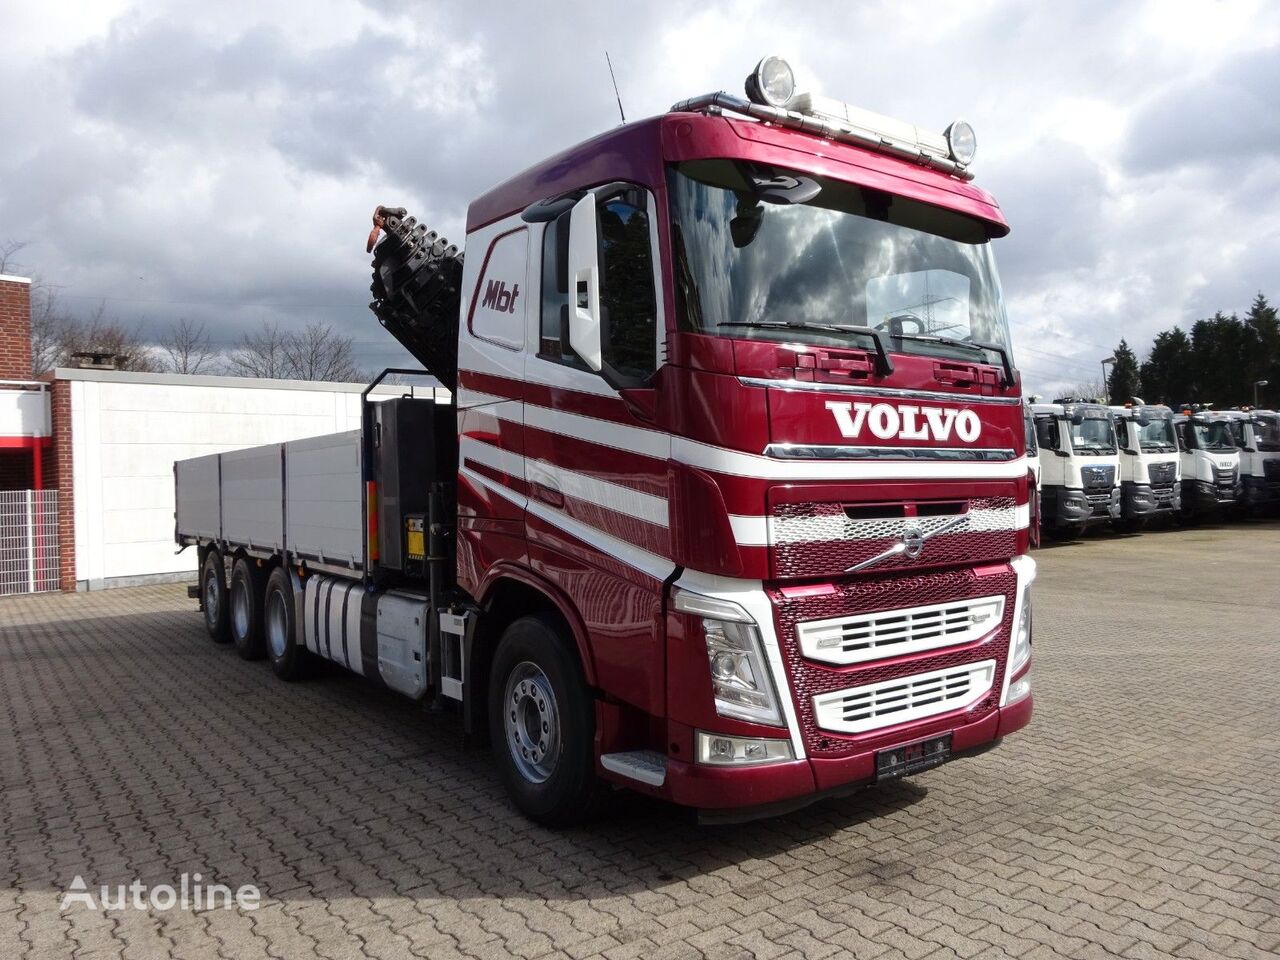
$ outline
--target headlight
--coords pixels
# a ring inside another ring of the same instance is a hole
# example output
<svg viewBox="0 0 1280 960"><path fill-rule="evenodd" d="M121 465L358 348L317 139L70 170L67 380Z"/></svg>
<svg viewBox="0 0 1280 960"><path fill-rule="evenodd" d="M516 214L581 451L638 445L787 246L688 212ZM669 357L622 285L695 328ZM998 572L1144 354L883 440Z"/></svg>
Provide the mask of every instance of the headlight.
<svg viewBox="0 0 1280 960"><path fill-rule="evenodd" d="M755 621L743 608L734 603L677 589L672 598L673 610L700 618L707 653L717 714L748 721L776 725L782 725L780 704L764 652L762 640Z"/></svg>
<svg viewBox="0 0 1280 960"><path fill-rule="evenodd" d="M745 86L747 97L755 103L782 108L794 97L795 84L793 71L787 62L776 56L762 58L746 81Z"/></svg>
<svg viewBox="0 0 1280 960"><path fill-rule="evenodd" d="M945 130L945 135L952 158L959 164L966 166L973 161L976 151L976 135L971 125L963 120L956 120Z"/></svg>
<svg viewBox="0 0 1280 960"><path fill-rule="evenodd" d="M1031 656L1032 608L1030 585L1024 589L1021 607L1021 611L1016 630L1008 671L1011 676L1027 663Z"/></svg>

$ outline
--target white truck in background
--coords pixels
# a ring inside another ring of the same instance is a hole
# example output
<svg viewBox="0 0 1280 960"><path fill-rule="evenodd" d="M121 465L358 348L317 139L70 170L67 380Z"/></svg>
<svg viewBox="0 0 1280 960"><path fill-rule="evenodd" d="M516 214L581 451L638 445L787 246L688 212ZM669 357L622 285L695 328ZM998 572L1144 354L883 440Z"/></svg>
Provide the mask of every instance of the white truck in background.
<svg viewBox="0 0 1280 960"><path fill-rule="evenodd" d="M1111 407L1120 451L1121 516L1114 523L1117 529L1133 531L1152 519L1176 516L1181 503L1179 450L1173 422L1173 411L1167 406L1146 404L1138 397L1129 403Z"/></svg>
<svg viewBox="0 0 1280 960"><path fill-rule="evenodd" d="M1120 518L1119 458L1111 412L1100 404L1064 398L1048 404L1031 404L1031 410L1040 456L1041 523L1045 532L1059 539L1077 535L1089 526Z"/></svg>
<svg viewBox="0 0 1280 960"><path fill-rule="evenodd" d="M1031 488L1029 492L1030 522L1029 527L1032 547L1038 547L1040 543L1042 516L1042 507L1040 491L1041 485L1041 465L1035 427L1030 405L1037 399L1031 396L1023 405L1026 457Z"/></svg>
<svg viewBox="0 0 1280 960"><path fill-rule="evenodd" d="M1235 423L1236 440L1240 453L1241 492L1244 509L1252 515L1280 509L1280 412L1244 408L1231 413Z"/></svg>
<svg viewBox="0 0 1280 960"><path fill-rule="evenodd" d="M1173 418L1180 449L1181 481L1181 515L1188 519L1211 515L1219 515L1237 506L1241 499L1240 468L1240 451L1237 445L1235 423L1231 413L1194 407L1185 408Z"/></svg>

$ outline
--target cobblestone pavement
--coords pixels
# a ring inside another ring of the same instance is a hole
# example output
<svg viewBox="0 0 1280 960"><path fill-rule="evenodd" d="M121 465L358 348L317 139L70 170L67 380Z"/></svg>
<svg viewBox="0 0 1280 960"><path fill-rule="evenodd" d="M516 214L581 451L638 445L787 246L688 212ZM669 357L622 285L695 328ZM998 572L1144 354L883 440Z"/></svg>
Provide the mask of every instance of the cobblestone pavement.
<svg viewBox="0 0 1280 960"><path fill-rule="evenodd" d="M1032 727L989 754L769 822L701 829L670 807L627 798L593 826L556 834L529 824L509 809L484 752L463 750L458 725L338 673L291 687L208 640L182 585L0 600L0 957L543 957L980 957L1275 958L1280 944L1280 525L1250 525L1091 539L1041 551L1036 604L1036 716ZM264 897L257 911L60 910L61 897L77 874L88 884L175 884L184 872L232 885L257 884Z"/></svg>

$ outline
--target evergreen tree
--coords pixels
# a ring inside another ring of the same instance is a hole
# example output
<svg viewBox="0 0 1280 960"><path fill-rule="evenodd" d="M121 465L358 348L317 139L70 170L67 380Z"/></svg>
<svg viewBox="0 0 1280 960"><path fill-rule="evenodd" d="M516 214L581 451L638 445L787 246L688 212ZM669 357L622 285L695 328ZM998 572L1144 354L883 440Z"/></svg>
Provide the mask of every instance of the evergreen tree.
<svg viewBox="0 0 1280 960"><path fill-rule="evenodd" d="M1247 355L1244 376L1248 404L1253 402L1253 383L1259 380L1266 380L1270 383L1260 391L1260 400L1264 406L1280 404L1280 318L1277 314L1277 308L1270 305L1265 297L1259 292L1244 319Z"/></svg>
<svg viewBox="0 0 1280 960"><path fill-rule="evenodd" d="M1122 404L1141 392L1140 372L1137 357L1124 339L1122 338L1114 352L1115 359L1107 378L1107 392L1110 402L1114 404Z"/></svg>
<svg viewBox="0 0 1280 960"><path fill-rule="evenodd" d="M1151 403L1162 403L1172 406L1193 401L1193 370L1190 338L1181 328L1175 327L1157 335L1147 359L1140 367L1140 378L1145 390L1144 399Z"/></svg>

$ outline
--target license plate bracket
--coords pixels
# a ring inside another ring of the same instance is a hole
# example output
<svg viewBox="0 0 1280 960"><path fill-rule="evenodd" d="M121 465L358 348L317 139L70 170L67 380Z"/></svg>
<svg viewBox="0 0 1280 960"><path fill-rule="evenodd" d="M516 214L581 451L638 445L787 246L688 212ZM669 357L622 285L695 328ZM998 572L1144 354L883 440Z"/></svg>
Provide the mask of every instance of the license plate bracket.
<svg viewBox="0 0 1280 960"><path fill-rule="evenodd" d="M876 777L878 783L916 774L940 765L950 759L952 735L948 734L932 737L882 750L876 753Z"/></svg>

